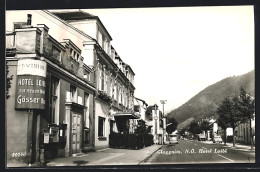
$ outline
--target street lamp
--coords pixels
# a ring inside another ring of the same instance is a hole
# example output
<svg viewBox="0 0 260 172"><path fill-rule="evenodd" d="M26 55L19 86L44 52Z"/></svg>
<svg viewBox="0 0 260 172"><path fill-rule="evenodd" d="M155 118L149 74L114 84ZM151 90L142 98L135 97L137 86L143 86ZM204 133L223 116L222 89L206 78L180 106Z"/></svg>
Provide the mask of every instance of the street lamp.
<svg viewBox="0 0 260 172"><path fill-rule="evenodd" d="M167 100L160 100L160 102L163 106L163 145L164 143L164 138L166 130L166 120L164 114L164 104L166 104Z"/></svg>

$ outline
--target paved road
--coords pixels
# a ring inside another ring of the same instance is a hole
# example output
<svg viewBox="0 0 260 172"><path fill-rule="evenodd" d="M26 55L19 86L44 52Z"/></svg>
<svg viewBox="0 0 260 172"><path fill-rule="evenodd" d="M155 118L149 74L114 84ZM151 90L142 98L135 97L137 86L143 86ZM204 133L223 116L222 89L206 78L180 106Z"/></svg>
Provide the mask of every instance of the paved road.
<svg viewBox="0 0 260 172"><path fill-rule="evenodd" d="M214 144L208 141L206 142L201 142L193 140L179 140L179 144L166 145L156 152L145 162L142 164L161 164L165 163L170 164L182 164L205 163L255 163L255 152L244 149L234 148L227 146L222 145L224 144Z"/></svg>

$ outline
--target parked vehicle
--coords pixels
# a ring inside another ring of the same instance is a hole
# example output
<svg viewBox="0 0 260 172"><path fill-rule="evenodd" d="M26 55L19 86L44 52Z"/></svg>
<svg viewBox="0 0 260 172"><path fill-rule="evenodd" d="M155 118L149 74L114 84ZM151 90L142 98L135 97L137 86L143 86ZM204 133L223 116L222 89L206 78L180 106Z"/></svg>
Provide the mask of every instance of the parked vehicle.
<svg viewBox="0 0 260 172"><path fill-rule="evenodd" d="M206 137L205 134L198 134L198 141L206 141Z"/></svg>
<svg viewBox="0 0 260 172"><path fill-rule="evenodd" d="M213 141L213 143L222 143L223 142L221 137L219 136L214 136Z"/></svg>
<svg viewBox="0 0 260 172"><path fill-rule="evenodd" d="M170 144L174 143L178 144L178 139L177 135L170 135L169 138L169 142Z"/></svg>

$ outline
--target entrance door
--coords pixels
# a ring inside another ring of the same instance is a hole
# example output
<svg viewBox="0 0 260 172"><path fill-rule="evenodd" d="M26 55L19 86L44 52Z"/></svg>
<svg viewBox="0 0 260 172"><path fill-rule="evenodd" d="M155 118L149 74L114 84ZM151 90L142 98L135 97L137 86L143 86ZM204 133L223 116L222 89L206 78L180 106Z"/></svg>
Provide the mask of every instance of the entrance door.
<svg viewBox="0 0 260 172"><path fill-rule="evenodd" d="M73 113L72 116L72 154L79 153L81 152L82 144L81 146L82 140L82 115L75 113Z"/></svg>

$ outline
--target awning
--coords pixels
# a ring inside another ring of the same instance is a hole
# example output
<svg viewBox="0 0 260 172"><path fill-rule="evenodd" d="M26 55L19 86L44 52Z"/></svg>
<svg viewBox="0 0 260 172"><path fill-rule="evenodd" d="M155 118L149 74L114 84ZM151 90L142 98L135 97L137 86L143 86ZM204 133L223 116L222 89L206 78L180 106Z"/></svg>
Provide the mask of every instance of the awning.
<svg viewBox="0 0 260 172"><path fill-rule="evenodd" d="M137 115L133 113L118 113L114 114L115 119L117 117L122 117L130 119L139 119L140 117L140 115Z"/></svg>

